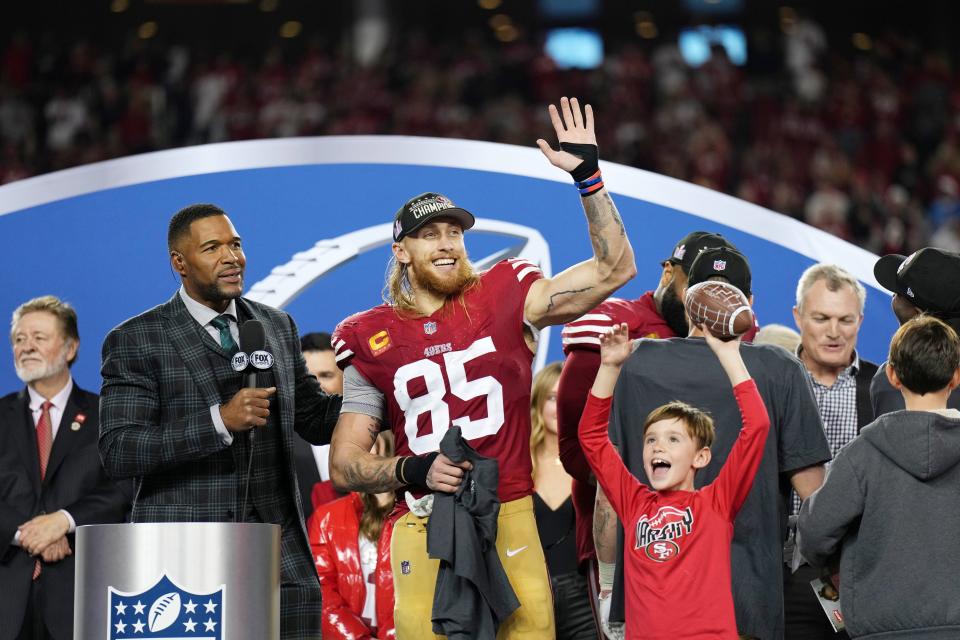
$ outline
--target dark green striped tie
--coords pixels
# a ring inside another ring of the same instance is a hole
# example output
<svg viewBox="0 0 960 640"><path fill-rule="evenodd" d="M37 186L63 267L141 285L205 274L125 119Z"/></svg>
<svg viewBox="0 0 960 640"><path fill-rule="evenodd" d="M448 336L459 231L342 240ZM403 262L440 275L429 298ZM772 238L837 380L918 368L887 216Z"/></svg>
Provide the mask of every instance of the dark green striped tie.
<svg viewBox="0 0 960 640"><path fill-rule="evenodd" d="M229 316L223 315L219 315L209 322L219 331L219 339L221 347L227 354L231 356L240 351L230 331Z"/></svg>

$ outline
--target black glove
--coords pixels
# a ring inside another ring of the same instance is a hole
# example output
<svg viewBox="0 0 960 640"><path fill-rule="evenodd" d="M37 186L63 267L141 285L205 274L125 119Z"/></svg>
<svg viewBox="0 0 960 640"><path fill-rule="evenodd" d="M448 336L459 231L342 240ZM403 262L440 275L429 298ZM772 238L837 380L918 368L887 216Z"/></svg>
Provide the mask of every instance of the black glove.
<svg viewBox="0 0 960 640"><path fill-rule="evenodd" d="M582 159L582 162L575 167L570 173L574 181L578 183L585 181L596 173L599 169L599 159L598 146L593 144L588 144L561 142L560 149Z"/></svg>

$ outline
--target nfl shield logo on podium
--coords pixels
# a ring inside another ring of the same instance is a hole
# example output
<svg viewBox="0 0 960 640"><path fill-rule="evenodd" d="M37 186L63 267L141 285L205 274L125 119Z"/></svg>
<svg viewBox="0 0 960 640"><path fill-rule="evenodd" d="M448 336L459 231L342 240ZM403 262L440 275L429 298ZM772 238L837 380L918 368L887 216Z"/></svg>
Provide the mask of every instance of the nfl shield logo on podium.
<svg viewBox="0 0 960 640"><path fill-rule="evenodd" d="M125 640L131 638L140 638L150 640L224 640L223 618L224 585L214 592L206 593L193 592L177 585L164 574L153 586L141 592L124 592L108 586L109 619L110 625L108 640Z"/></svg>

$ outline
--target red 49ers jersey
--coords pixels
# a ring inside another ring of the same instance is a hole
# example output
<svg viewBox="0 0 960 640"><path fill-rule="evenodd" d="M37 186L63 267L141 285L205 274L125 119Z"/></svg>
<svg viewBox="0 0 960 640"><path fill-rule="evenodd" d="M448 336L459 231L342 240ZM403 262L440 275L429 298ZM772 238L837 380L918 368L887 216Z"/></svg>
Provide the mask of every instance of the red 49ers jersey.
<svg viewBox="0 0 960 640"><path fill-rule="evenodd" d="M627 323L630 339L647 338L674 338L674 333L657 311L652 292L648 292L636 300L625 300L617 298L609 298L583 316L565 325L562 331L562 343L564 354L569 354L571 350L582 349L600 352L600 336L604 331L621 323Z"/></svg>
<svg viewBox="0 0 960 640"><path fill-rule="evenodd" d="M530 439L530 400L533 356L524 339L524 303L531 284L544 276L534 264L521 258L502 261L481 274L480 282L463 295L463 304L455 300L428 317L401 318L390 305L381 305L343 320L334 332L332 340L339 367L351 365L384 394L398 455L419 455L438 450L441 439L451 425L459 426L464 437L480 455L499 460L499 497L502 503L532 494Z"/></svg>

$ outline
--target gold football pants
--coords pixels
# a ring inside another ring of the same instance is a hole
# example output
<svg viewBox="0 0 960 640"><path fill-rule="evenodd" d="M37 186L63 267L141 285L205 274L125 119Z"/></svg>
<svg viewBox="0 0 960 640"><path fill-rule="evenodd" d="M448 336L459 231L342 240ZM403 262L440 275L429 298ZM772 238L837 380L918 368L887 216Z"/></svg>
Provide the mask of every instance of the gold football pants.
<svg viewBox="0 0 960 640"><path fill-rule="evenodd" d="M521 606L499 627L497 640L541 640L555 637L553 606L550 582L534 516L532 498L528 496L501 505L498 518L497 549L503 567ZM408 512L395 522L391 546L391 563L394 577L395 595L394 618L398 640L429 640L446 638L433 634L431 616L439 560L428 557L426 524L429 518L420 518Z"/></svg>

